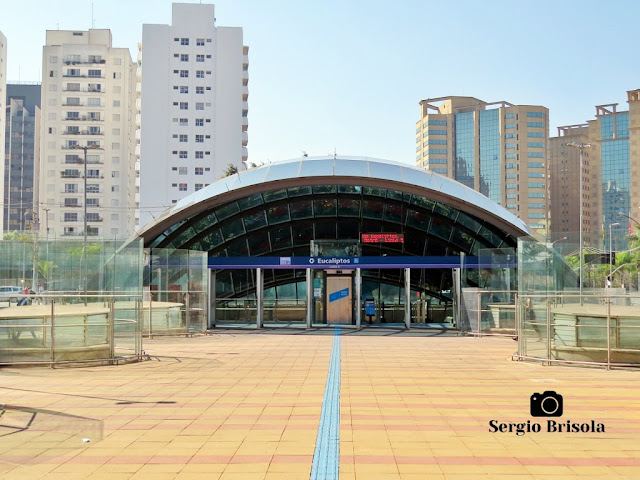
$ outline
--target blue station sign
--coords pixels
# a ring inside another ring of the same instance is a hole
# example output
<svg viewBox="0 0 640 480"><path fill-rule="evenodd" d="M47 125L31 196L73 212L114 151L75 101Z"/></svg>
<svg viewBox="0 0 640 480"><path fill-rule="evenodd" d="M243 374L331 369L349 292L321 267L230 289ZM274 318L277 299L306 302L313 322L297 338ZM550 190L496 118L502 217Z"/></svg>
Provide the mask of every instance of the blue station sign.
<svg viewBox="0 0 640 480"><path fill-rule="evenodd" d="M207 262L210 269L251 269L255 268L276 269L342 269L346 270L359 268L367 269L411 268L430 269L439 269L460 268L460 257L456 256L384 256L374 257L368 256L356 257L261 257L210 257ZM499 264L493 263L486 257L469 256L464 258L464 267L469 268L517 268L516 260Z"/></svg>

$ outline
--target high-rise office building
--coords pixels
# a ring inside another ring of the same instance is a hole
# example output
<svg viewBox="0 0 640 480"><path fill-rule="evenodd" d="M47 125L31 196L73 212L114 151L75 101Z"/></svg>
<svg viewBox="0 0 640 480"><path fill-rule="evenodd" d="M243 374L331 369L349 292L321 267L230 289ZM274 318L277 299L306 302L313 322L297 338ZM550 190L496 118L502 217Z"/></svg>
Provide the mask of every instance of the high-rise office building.
<svg viewBox="0 0 640 480"><path fill-rule="evenodd" d="M592 168L594 152L589 146L589 127L587 123L557 127L558 136L550 138L550 197L551 217L550 236L552 241L565 241L571 244L578 244L580 237L580 204L582 200L582 226L583 240L586 245L592 245L598 232L591 227L596 225L592 202L595 206L596 190L595 185L598 180L591 175L596 171ZM582 150L582 196L580 188L580 150Z"/></svg>
<svg viewBox="0 0 640 480"><path fill-rule="evenodd" d="M629 110L619 110L617 103L596 106L595 118L585 124L559 128L558 137L550 139L551 149L552 176L559 176L553 183L554 208L560 201L560 212L559 223L552 222L552 236L561 238L565 232L579 231L579 223L574 229L570 219L578 216L579 209L578 186L576 180L579 162L578 151L572 151L566 144L571 142L589 144L584 148L583 205L585 216L583 233L586 245L607 250L611 247L615 250L627 248L627 237L640 214L640 90L627 91ZM563 168L576 174L563 176ZM613 239L611 243L609 237L610 229Z"/></svg>
<svg viewBox="0 0 640 480"><path fill-rule="evenodd" d="M6 102L7 106L5 156L3 209L4 225L4 232L13 231L38 230L38 212L38 182L40 154L40 102L41 88L39 84L11 84L7 85Z"/></svg>
<svg viewBox="0 0 640 480"><path fill-rule="evenodd" d="M144 225L150 219L182 198L208 185L220 177L230 163L241 169L247 158L248 98L248 47L244 46L242 29L238 27L219 27L215 25L214 5L198 4L173 4L171 25L143 25L142 54L142 85L140 183L140 224Z"/></svg>
<svg viewBox="0 0 640 480"><path fill-rule="evenodd" d="M548 141L548 109L542 106L516 105L503 101L490 103L471 97L450 96L420 101L421 118L416 124L416 163L426 169L454 179L482 193L520 217L538 234L546 235L549 223L549 189L547 151Z"/></svg>
<svg viewBox="0 0 640 480"><path fill-rule="evenodd" d="M4 179L7 166L5 163L5 140L6 118L6 108L5 104L6 94L6 71L7 49L7 39L0 31L0 159L2 159L2 167L3 165L2 175L0 175L0 199L4 198ZM0 236L4 230L4 215L0 215Z"/></svg>
<svg viewBox="0 0 640 480"><path fill-rule="evenodd" d="M83 235L86 225L88 235L106 238L124 238L134 231L135 195L135 67L128 48L113 48L111 32L105 29L91 29L87 31L46 31L46 44L43 49L42 116L40 195L41 211L40 218L44 218L42 208L50 208L49 217L50 233L61 236Z"/></svg>

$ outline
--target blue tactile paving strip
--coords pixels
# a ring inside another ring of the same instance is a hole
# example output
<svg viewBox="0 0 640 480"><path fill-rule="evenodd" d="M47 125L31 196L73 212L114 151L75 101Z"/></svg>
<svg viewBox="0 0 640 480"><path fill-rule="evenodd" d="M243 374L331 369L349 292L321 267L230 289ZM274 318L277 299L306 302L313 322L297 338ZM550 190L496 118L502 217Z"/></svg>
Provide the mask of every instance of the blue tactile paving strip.
<svg viewBox="0 0 640 480"><path fill-rule="evenodd" d="M337 480L339 476L339 447L340 411L341 351L341 344L340 340L341 328L336 326L333 345L318 431L310 478L312 480Z"/></svg>

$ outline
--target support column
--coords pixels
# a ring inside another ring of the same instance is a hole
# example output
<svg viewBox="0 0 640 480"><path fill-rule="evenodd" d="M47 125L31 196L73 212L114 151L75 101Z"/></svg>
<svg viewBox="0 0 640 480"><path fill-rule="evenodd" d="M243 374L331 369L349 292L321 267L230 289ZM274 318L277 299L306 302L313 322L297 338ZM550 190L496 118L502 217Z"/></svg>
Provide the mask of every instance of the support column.
<svg viewBox="0 0 640 480"><path fill-rule="evenodd" d="M405 280L405 328L410 329L411 320L410 287L410 268L404 268Z"/></svg>
<svg viewBox="0 0 640 480"><path fill-rule="evenodd" d="M263 273L261 268L256 268L256 297L257 301L256 305L257 309L256 316L256 328L263 328Z"/></svg>
<svg viewBox="0 0 640 480"><path fill-rule="evenodd" d="M213 269L209 269L209 275L208 302L208 330L216 326L216 273Z"/></svg>
<svg viewBox="0 0 640 480"><path fill-rule="evenodd" d="M357 329L361 327L362 306L361 283L361 269L356 267L355 286L355 294L356 316L356 323Z"/></svg>
<svg viewBox="0 0 640 480"><path fill-rule="evenodd" d="M314 304L313 289L313 283L312 272L310 268L306 268L306 324L307 328L312 328L313 308Z"/></svg>

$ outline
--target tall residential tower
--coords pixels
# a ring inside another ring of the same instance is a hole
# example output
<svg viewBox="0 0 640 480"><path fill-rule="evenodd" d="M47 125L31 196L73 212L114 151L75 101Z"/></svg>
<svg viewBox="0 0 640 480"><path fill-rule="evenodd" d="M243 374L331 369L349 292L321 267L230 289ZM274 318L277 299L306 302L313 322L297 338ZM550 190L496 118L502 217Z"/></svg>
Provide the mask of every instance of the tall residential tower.
<svg viewBox="0 0 640 480"><path fill-rule="evenodd" d="M111 31L102 29L91 29L87 31L46 31L46 44L43 49L42 116L40 195L41 209L40 218L45 219L42 208L49 208L49 225L51 234L69 236L83 235L85 225L88 235L106 238L125 238L134 231L135 197L135 67L127 48L113 48ZM87 216L83 219L86 203Z"/></svg>
<svg viewBox="0 0 640 480"><path fill-rule="evenodd" d="M140 225L144 225L147 221L184 197L208 185L220 177L230 163L241 169L247 156L248 47L243 46L243 29L236 27L215 27L214 5L198 4L173 4L172 25L143 25L142 56L141 156L140 161Z"/></svg>
<svg viewBox="0 0 640 480"><path fill-rule="evenodd" d="M514 105L505 101L488 103L473 97L450 96L420 101L421 118L416 125L416 163L424 168L456 180L484 194L524 220L537 234L546 235L549 223L549 191L547 154L548 140L548 109L542 106Z"/></svg>

